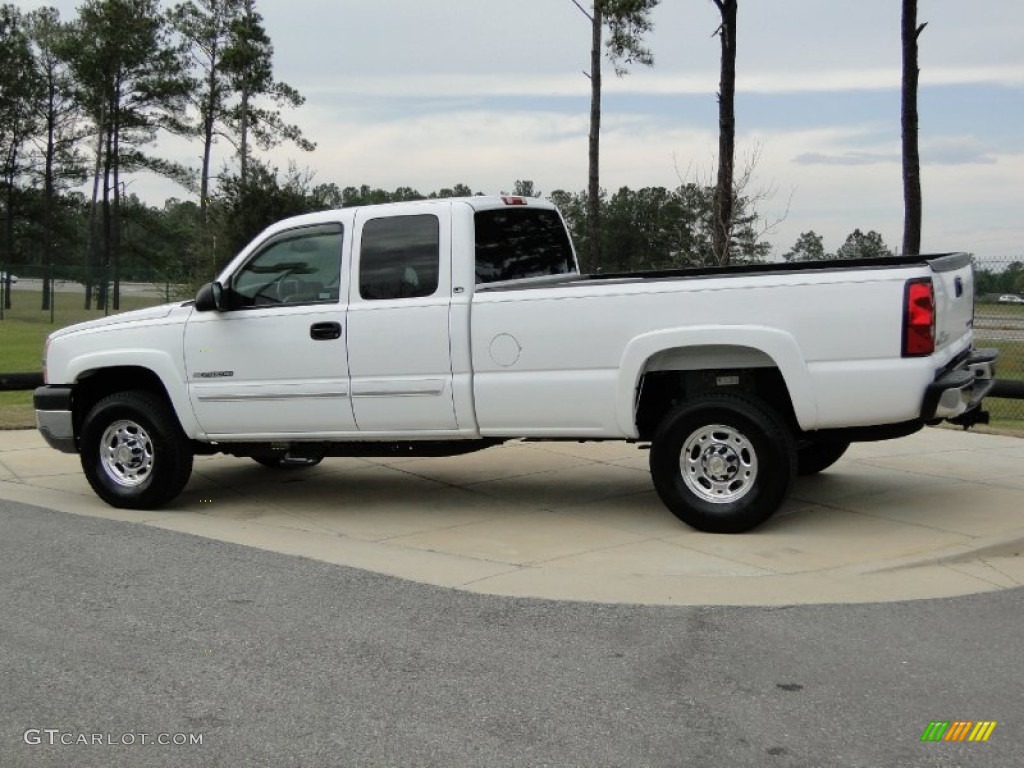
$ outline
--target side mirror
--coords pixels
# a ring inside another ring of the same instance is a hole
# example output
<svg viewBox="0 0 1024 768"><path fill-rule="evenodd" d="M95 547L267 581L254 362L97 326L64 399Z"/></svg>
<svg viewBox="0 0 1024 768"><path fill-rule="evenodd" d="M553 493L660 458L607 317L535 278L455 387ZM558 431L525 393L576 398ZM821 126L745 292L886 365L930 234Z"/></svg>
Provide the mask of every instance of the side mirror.
<svg viewBox="0 0 1024 768"><path fill-rule="evenodd" d="M223 288L219 282L215 281L204 285L198 290L195 301L195 309L200 312L211 311L223 311L225 308Z"/></svg>

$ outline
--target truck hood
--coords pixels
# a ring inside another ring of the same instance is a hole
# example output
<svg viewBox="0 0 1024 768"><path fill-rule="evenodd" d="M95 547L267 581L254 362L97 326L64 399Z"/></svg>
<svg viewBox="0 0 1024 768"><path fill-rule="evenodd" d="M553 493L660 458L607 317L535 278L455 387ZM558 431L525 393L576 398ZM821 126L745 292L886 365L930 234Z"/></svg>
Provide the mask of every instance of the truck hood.
<svg viewBox="0 0 1024 768"><path fill-rule="evenodd" d="M170 315L176 309L192 303L179 301L161 305L117 314L68 326L58 330L51 334L51 339L81 331L138 322L162 319Z"/></svg>

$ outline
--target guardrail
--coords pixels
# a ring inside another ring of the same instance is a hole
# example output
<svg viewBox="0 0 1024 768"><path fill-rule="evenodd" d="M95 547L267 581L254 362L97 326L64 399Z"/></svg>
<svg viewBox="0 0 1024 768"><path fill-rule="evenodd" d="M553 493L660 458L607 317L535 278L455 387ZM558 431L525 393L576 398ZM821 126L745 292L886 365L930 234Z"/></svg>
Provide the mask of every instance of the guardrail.
<svg viewBox="0 0 1024 768"><path fill-rule="evenodd" d="M33 390L37 387L42 386L44 382L42 372L38 373L0 373L0 391L8 391Z"/></svg>
<svg viewBox="0 0 1024 768"><path fill-rule="evenodd" d="M1024 381L1020 380L996 379L990 392L986 397L993 397L1011 399L1024 399Z"/></svg>

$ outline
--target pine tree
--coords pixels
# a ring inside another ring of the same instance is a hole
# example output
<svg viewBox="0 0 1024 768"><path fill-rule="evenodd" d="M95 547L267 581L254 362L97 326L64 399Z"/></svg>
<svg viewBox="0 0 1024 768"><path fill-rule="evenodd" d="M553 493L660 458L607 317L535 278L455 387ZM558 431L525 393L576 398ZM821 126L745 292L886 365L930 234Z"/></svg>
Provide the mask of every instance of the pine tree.
<svg viewBox="0 0 1024 768"><path fill-rule="evenodd" d="M316 145L307 139L296 125L285 122L280 113L284 107L296 108L306 101L295 88L273 79L273 46L263 26L262 16L255 10L255 0L241 0L242 6L240 15L232 21L228 44L224 49L223 60L230 85L237 98L229 113L231 129L228 135L237 150L240 182L244 185L248 180L248 168L253 144L265 151L285 141L291 141L304 151L312 151ZM273 106L264 105L268 98Z"/></svg>
<svg viewBox="0 0 1024 768"><path fill-rule="evenodd" d="M107 307L106 286L113 281L113 309L119 309L119 298L122 174L147 167L175 176L181 171L169 164L154 160L143 153L142 147L154 139L159 129L181 130L180 116L184 111L184 99L189 87L180 50L171 44L166 23L156 0L87 0L79 10L76 45L72 65L83 93L83 103L89 106L97 123L97 173L94 183L94 201L97 191L102 201L102 266L104 275L100 285L99 306Z"/></svg>
<svg viewBox="0 0 1024 768"><path fill-rule="evenodd" d="M591 97L588 154L587 230L588 256L584 271L595 272L601 265L601 236L600 141L603 41L604 30L608 29L607 55L613 64L616 74L621 77L628 73L628 65L638 63L647 66L653 66L653 55L643 44L643 37L654 27L649 15L661 0L593 0L589 11L577 0L571 0L589 21L591 26L591 57L589 73L585 73L591 84Z"/></svg>

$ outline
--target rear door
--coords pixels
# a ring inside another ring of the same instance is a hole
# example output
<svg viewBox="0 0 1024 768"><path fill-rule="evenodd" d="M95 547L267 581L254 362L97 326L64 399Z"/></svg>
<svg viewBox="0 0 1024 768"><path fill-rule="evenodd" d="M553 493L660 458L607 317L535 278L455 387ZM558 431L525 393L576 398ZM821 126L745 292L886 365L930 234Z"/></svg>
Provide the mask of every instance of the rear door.
<svg viewBox="0 0 1024 768"><path fill-rule="evenodd" d="M354 415L358 428L365 433L440 433L457 431L452 389L452 362L449 325L451 302L451 206L446 203L405 204L398 206L379 206L358 211L354 226L353 277L349 291L347 335Z"/></svg>

